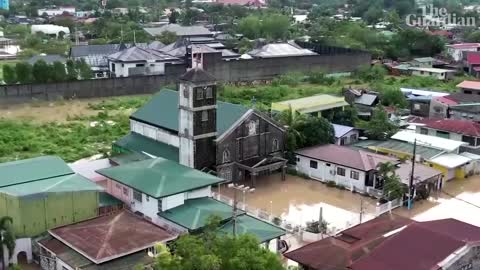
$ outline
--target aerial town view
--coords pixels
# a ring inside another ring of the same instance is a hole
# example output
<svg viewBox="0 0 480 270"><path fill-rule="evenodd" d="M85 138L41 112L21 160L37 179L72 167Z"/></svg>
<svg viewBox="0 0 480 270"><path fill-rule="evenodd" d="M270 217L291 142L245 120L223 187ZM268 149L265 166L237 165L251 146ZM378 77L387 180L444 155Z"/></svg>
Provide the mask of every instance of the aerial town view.
<svg viewBox="0 0 480 270"><path fill-rule="evenodd" d="M480 0L0 0L0 270L480 270Z"/></svg>

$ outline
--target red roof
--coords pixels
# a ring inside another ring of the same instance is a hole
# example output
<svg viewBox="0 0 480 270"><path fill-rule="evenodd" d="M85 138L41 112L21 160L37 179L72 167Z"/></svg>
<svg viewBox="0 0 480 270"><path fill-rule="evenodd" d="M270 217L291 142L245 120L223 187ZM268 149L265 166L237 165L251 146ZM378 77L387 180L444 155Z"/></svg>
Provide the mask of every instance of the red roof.
<svg viewBox="0 0 480 270"><path fill-rule="evenodd" d="M324 239L307 245L285 254L286 257L303 265L308 267L308 269L323 270L330 270L347 269L353 262L366 255L372 250L388 238L384 237L385 234L405 226L413 222L412 220L393 214L385 214L374 219L346 230L337 236Z"/></svg>
<svg viewBox="0 0 480 270"><path fill-rule="evenodd" d="M449 105L455 105L459 104L455 101L449 98L449 96L444 96L446 97L439 97L433 98L437 101L444 104Z"/></svg>
<svg viewBox="0 0 480 270"><path fill-rule="evenodd" d="M453 33L445 30L438 30L431 32L432 35L441 36L449 37L453 36Z"/></svg>
<svg viewBox="0 0 480 270"><path fill-rule="evenodd" d="M457 85L456 87L464 89L467 89L480 90L480 81L463 81L463 82Z"/></svg>
<svg viewBox="0 0 480 270"><path fill-rule="evenodd" d="M314 159L320 160L328 163L332 163L364 171L369 171L376 168L379 163L386 162L394 162L398 160L387 156L360 150L356 150L348 147L331 144L327 144L301 149L295 152L296 154Z"/></svg>
<svg viewBox="0 0 480 270"><path fill-rule="evenodd" d="M469 243L480 241L480 228L475 226L452 219L447 219L428 222L413 223L385 241L368 255L358 260L351 265L351 269L358 270L414 270L439 269L438 264L461 247Z"/></svg>
<svg viewBox="0 0 480 270"><path fill-rule="evenodd" d="M426 125L426 127L439 130L451 132L469 136L480 137L480 123L475 122L467 120L447 119L424 119L416 122Z"/></svg>
<svg viewBox="0 0 480 270"><path fill-rule="evenodd" d="M175 236L150 222L127 211L121 211L114 214L99 217L74 224L53 229L49 231L51 235L63 243L84 256L91 261L97 264L105 262L143 250L153 246L157 243L172 240Z"/></svg>
<svg viewBox="0 0 480 270"><path fill-rule="evenodd" d="M472 48L476 48L480 47L480 43L461 43L457 44L447 45L447 47L449 47L457 49L463 49Z"/></svg>
<svg viewBox="0 0 480 270"><path fill-rule="evenodd" d="M480 64L480 54L475 52L469 52L467 55L467 60L468 64L474 65L475 64Z"/></svg>

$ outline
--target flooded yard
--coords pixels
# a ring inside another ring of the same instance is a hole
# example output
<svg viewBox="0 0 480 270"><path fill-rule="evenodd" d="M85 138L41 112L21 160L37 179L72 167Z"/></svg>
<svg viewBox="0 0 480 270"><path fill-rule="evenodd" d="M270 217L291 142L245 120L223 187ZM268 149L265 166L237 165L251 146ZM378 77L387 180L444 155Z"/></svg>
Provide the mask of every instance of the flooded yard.
<svg viewBox="0 0 480 270"><path fill-rule="evenodd" d="M350 226L359 222L360 218L360 212L363 204L363 212L362 219L365 220L375 217L376 205L376 201L352 192L329 187L322 183L314 180L307 180L296 176L288 175L286 181L281 181L281 176L277 174L257 179L257 187L254 192L245 194L245 199L247 206L259 209L278 217L294 226L305 226L306 222L318 220L321 207L323 212L323 219L327 221L331 230L342 229ZM231 198L233 197L233 191L225 186L220 187L220 193ZM239 203L244 200L243 194L239 194ZM251 183L247 182L239 184L249 185Z"/></svg>
<svg viewBox="0 0 480 270"><path fill-rule="evenodd" d="M474 176L467 179L457 179L447 182L444 186L443 191L432 195L428 200L414 203L414 209L410 210L404 208L395 209L395 213L411 218L418 221L425 221L438 219L453 218L478 226L480 226L480 176Z"/></svg>

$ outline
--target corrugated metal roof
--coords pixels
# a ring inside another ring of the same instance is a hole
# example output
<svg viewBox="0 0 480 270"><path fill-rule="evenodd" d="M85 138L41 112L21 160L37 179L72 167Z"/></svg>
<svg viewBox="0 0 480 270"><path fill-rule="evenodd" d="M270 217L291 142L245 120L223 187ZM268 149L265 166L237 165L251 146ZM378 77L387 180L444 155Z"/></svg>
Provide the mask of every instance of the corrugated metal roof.
<svg viewBox="0 0 480 270"><path fill-rule="evenodd" d="M14 185L41 180L62 176L70 175L74 173L64 161L58 157L54 156L44 156L41 157L4 163L0 164L0 187L4 187Z"/></svg>
<svg viewBox="0 0 480 270"><path fill-rule="evenodd" d="M116 157L112 158L114 161L117 160L119 165L124 161L138 161L147 159L151 156L159 157L167 159L178 162L179 156L178 148L152 139L134 132L131 132L125 136L115 142L114 144L122 148L130 151L139 155L117 158Z"/></svg>
<svg viewBox="0 0 480 270"><path fill-rule="evenodd" d="M291 109L300 113L308 113L317 112L334 108L338 108L348 106L348 103L346 102L344 97L333 96L331 95L324 94L304 98L289 100L280 102L272 103L272 111L284 111L293 108Z"/></svg>
<svg viewBox="0 0 480 270"><path fill-rule="evenodd" d="M148 124L178 132L178 108L179 104L178 99L178 92L171 90L163 90L158 93L146 104L141 108L132 114L131 118ZM226 131L239 119L248 111L248 109L240 105L217 101L217 128L218 136L220 136Z"/></svg>
<svg viewBox="0 0 480 270"><path fill-rule="evenodd" d="M384 149L395 150L393 151L399 152L410 155L412 155L413 151L413 144L406 142L394 140L389 140L385 141L378 141L367 146L367 148L374 150L378 148L379 149L383 148ZM426 146L417 145L416 154L427 160L440 154L444 151Z"/></svg>
<svg viewBox="0 0 480 270"><path fill-rule="evenodd" d="M416 162L414 172L414 184L420 183L438 176L442 174L442 172L433 168L424 165ZM411 170L412 164L410 161L405 163L400 163L395 171L395 173L399 176L402 183L408 186L410 182Z"/></svg>
<svg viewBox="0 0 480 270"><path fill-rule="evenodd" d="M316 53L310 50L306 49L287 43L275 43L271 44L268 44L258 49L254 49L246 53L254 57L266 58L273 57L295 56L308 55L315 55Z"/></svg>
<svg viewBox="0 0 480 270"><path fill-rule="evenodd" d="M438 92L427 90L418 89L408 88L400 88L401 92L402 92L406 95L411 94L417 96L428 96L437 97L448 96L449 94L450 93L442 92Z"/></svg>
<svg viewBox="0 0 480 270"><path fill-rule="evenodd" d="M208 219L213 215L219 216L223 221L232 217L233 213L232 207L222 202L206 197L205 198L201 198L186 200L183 205L158 213L158 215L179 225L190 230L196 230L207 225ZM239 215L244 212L239 211Z"/></svg>
<svg viewBox="0 0 480 270"><path fill-rule="evenodd" d="M421 134L409 131L399 131L394 135L390 138L397 140L412 143L416 140L418 145L423 145L442 150L449 152L454 151L463 145L467 145L469 143L464 142L447 139L438 137Z"/></svg>
<svg viewBox="0 0 480 270"><path fill-rule="evenodd" d="M426 125L424 126L433 129L440 130L467 135L471 136L480 137L480 123L474 122L474 121L455 119L435 119L427 118L429 119L424 119L416 121L416 123L420 123Z"/></svg>
<svg viewBox="0 0 480 270"><path fill-rule="evenodd" d="M163 158L157 158L148 160L135 162L115 167L99 170L98 173L128 186L143 193L155 198L161 198L176 194L201 188L225 181L209 174L181 165L175 161L171 161Z"/></svg>
<svg viewBox="0 0 480 270"><path fill-rule="evenodd" d="M456 86L456 87L465 89L469 89L480 90L480 81L469 81L465 80Z"/></svg>
<svg viewBox="0 0 480 270"><path fill-rule="evenodd" d="M236 231L238 235L246 234L253 235L257 238L260 243L266 242L270 240L278 238L286 234L285 230L272 224L266 222L258 219L246 214L239 216L236 220ZM224 224L220 230L220 232L227 234L233 234L233 221L230 221Z"/></svg>
<svg viewBox="0 0 480 270"><path fill-rule="evenodd" d="M335 124L332 124L333 127L335 132L335 137L338 138L342 137L343 136L349 132L355 129L354 127L347 126Z"/></svg>
<svg viewBox="0 0 480 270"><path fill-rule="evenodd" d="M158 61L176 61L180 59L153 49L136 47L137 46L109 55L108 57L111 61L124 62L137 62Z"/></svg>
<svg viewBox="0 0 480 270"><path fill-rule="evenodd" d="M355 99L355 103L358 104L370 106L372 106L378 98L378 96L377 95L369 94L362 94L362 95L358 97Z"/></svg>
<svg viewBox="0 0 480 270"><path fill-rule="evenodd" d="M430 162L435 163L441 166L452 169L463 165L473 160L465 156L449 153L446 154L443 154L430 160Z"/></svg>
<svg viewBox="0 0 480 270"><path fill-rule="evenodd" d="M32 65L36 63L37 61L42 60L46 62L48 64L53 64L54 62L58 62L65 63L67 59L64 57L60 55L56 54L51 54L53 55L36 55L28 59L27 62Z"/></svg>
<svg viewBox="0 0 480 270"><path fill-rule="evenodd" d="M166 31L175 33L178 36L205 36L214 35L208 29L203 26L198 25L188 26L183 26L176 24L168 24L160 27L150 28L144 28L144 30L148 33L153 36L158 36L162 34L162 33Z"/></svg>

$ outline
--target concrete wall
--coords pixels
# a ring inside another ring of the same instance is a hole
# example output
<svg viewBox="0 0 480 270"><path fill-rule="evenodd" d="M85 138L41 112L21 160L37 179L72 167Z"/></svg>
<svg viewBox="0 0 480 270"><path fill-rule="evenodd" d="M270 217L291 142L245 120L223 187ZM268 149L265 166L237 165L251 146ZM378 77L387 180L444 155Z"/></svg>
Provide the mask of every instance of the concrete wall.
<svg viewBox="0 0 480 270"><path fill-rule="evenodd" d="M130 120L130 125L131 131L135 132L144 136L163 143L177 147L179 147L180 142L179 141L179 137L175 134L169 132L154 126L149 125L134 120ZM159 113L161 110L159 107Z"/></svg>
<svg viewBox="0 0 480 270"><path fill-rule="evenodd" d="M330 181L335 181L337 185L342 185L346 188L351 190L353 186L357 192L365 192L365 185L366 173L362 171L342 166L335 164L313 159L306 157L297 155L297 161L296 170L315 179L325 182ZM359 178L358 180L350 178L351 175L351 171L355 171L359 173ZM336 170L340 167L345 169L345 176L338 175ZM310 167L310 161L314 161L317 162L317 169Z"/></svg>
<svg viewBox="0 0 480 270"><path fill-rule="evenodd" d="M440 269L449 270L457 270L472 269L472 270L476 269L480 269L480 247L478 246L474 246L469 248L464 252L463 252L454 258L455 262L454 262L450 265L443 267Z"/></svg>

